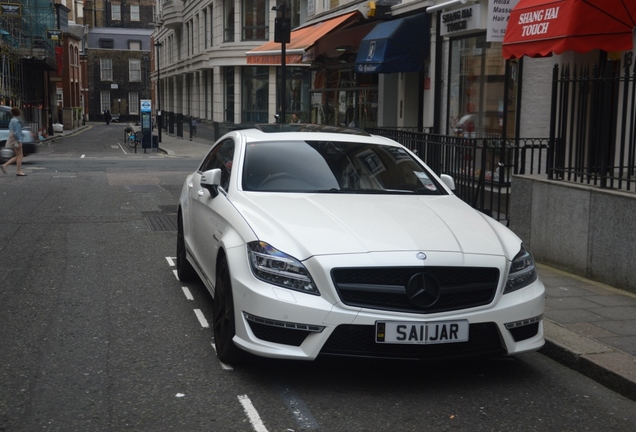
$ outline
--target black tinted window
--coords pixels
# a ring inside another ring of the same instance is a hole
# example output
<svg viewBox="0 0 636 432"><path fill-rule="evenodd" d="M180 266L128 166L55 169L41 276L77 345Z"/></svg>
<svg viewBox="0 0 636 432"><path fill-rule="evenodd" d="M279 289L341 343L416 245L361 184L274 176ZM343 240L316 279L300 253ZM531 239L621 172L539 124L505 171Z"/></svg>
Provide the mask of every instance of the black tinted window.
<svg viewBox="0 0 636 432"><path fill-rule="evenodd" d="M277 142L255 143L247 146L244 170L242 175L243 189L251 191L303 192L358 193L391 193L440 194L444 192L425 167L419 164L404 148L374 144L322 141L299 141L295 142Z"/></svg>

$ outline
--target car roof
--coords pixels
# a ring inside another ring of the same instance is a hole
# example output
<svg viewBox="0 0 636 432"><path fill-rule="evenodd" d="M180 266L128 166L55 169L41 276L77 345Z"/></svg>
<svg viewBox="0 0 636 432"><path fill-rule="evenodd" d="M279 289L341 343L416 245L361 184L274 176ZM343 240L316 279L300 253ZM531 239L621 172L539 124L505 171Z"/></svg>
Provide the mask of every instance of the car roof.
<svg viewBox="0 0 636 432"><path fill-rule="evenodd" d="M373 135L359 129L324 125L304 124L266 124L264 125L257 125L252 128L235 130L234 133L241 136L248 142L294 141L298 140L309 141L330 141L353 142L360 142L400 146L400 144L387 138L377 135Z"/></svg>

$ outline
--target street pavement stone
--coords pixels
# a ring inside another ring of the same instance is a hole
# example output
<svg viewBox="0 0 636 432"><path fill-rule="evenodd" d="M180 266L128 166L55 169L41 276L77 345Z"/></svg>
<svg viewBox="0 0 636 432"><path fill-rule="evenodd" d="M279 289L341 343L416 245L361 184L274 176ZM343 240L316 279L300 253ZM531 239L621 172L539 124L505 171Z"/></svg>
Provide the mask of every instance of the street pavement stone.
<svg viewBox="0 0 636 432"><path fill-rule="evenodd" d="M584 374L611 389L631 399L636 401L636 294L617 289L597 282L544 265L538 264L538 272L546 290L546 311L544 315L544 330L546 343L540 352ZM187 157L203 159L213 143L213 135L210 129L206 129L205 124L200 124L198 130L199 134L190 141L189 133L185 132L182 138L164 132L158 149L161 153L175 157ZM69 135L79 130L64 132Z"/></svg>

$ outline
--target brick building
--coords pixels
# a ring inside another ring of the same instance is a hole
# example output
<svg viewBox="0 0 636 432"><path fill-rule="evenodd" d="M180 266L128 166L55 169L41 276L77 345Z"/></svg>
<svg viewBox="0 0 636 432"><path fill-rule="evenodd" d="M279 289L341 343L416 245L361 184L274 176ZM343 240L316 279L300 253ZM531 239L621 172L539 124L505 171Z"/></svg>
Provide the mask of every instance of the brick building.
<svg viewBox="0 0 636 432"><path fill-rule="evenodd" d="M113 116L119 116L120 121L136 121L139 117L139 100L150 98L150 59L151 43L150 36L153 30L154 0L85 0L83 12L83 22L89 28L87 58L87 66L89 86L87 106L89 121L102 121L105 109L109 110Z"/></svg>

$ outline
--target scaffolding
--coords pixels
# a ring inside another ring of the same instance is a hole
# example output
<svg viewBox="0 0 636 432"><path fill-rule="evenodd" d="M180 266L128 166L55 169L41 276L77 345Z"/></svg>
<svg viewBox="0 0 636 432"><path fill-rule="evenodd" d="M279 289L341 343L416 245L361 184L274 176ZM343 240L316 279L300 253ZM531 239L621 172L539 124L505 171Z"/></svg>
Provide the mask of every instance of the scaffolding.
<svg viewBox="0 0 636 432"><path fill-rule="evenodd" d="M16 106L42 106L44 101L42 70L55 70L56 64L54 44L47 36L47 30L56 28L54 3L50 0L0 0L1 11L0 16L0 104Z"/></svg>

